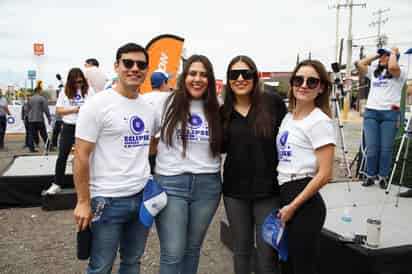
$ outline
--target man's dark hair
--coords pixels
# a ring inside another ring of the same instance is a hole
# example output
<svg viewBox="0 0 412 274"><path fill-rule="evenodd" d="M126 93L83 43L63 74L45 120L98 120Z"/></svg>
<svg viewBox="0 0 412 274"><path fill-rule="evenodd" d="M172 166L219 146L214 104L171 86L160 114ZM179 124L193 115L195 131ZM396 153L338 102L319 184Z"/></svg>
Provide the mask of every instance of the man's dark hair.
<svg viewBox="0 0 412 274"><path fill-rule="evenodd" d="M118 49L116 55L116 61L119 61L121 58L123 53L124 54L132 52L142 52L145 56L147 64L149 61L149 57L147 52L146 49L139 45L134 43L127 43Z"/></svg>
<svg viewBox="0 0 412 274"><path fill-rule="evenodd" d="M86 63L93 66L99 67L99 61L98 63L97 59L93 58L90 58L86 60L85 63Z"/></svg>

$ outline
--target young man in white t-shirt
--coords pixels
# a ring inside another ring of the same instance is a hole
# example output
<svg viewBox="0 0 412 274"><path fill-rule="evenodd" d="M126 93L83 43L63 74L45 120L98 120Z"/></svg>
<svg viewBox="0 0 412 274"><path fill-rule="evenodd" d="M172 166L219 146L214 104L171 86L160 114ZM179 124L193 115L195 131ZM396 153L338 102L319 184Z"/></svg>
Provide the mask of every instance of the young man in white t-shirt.
<svg viewBox="0 0 412 274"><path fill-rule="evenodd" d="M119 78L119 84L113 89L109 89L98 93L83 106L79 113L76 129L76 148L74 166L74 178L77 194L77 204L74 212L74 216L79 230L84 230L90 225L92 240L88 270L88 274L97 273L110 273L118 250L120 250L120 266L119 273L140 273L140 259L144 251L145 245L149 230L139 221L139 210L142 199L142 190L151 176L148 159L150 139L157 130L153 108L139 96L139 89L146 76L148 63L148 55L144 48L134 43L129 43L118 49L114 66Z"/></svg>
<svg viewBox="0 0 412 274"><path fill-rule="evenodd" d="M387 187L387 179L389 174L392 161L392 155L395 137L400 125L400 102L402 89L407 77L406 69L398 64L399 52L398 48L392 48L390 51L385 49L379 49L376 54L364 58L356 62L356 66L361 74L365 75L371 82L369 94L364 115L364 129L366 149L366 171L367 177L362 186L372 186L377 177L380 187L384 189ZM379 63L371 64L374 60L379 60Z"/></svg>

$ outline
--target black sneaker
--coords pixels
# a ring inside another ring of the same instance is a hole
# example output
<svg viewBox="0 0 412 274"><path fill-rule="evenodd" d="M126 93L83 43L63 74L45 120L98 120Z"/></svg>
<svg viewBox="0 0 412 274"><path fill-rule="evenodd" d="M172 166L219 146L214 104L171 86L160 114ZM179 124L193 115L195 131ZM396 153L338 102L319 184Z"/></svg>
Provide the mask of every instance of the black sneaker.
<svg viewBox="0 0 412 274"><path fill-rule="evenodd" d="M381 189L386 189L388 185L388 182L386 177L380 177L379 180L379 185Z"/></svg>
<svg viewBox="0 0 412 274"><path fill-rule="evenodd" d="M374 177L367 177L365 181L363 181L362 186L367 187L373 185L374 185Z"/></svg>
<svg viewBox="0 0 412 274"><path fill-rule="evenodd" d="M399 195L399 197L410 198L412 197L412 189L409 189L409 190L399 193L398 197Z"/></svg>

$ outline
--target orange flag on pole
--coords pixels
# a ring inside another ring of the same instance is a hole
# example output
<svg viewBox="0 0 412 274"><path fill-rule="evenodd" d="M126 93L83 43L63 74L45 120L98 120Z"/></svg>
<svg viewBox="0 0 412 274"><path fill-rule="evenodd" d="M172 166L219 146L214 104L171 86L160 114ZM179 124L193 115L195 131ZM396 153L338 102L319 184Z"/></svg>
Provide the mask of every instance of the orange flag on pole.
<svg viewBox="0 0 412 274"><path fill-rule="evenodd" d="M184 39L174 35L167 34L156 37L151 40L146 47L149 55L149 67L147 75L145 81L141 87L140 92L144 93L148 92L152 90L150 81L150 77L152 73L156 70L160 69L167 73L171 73L175 76L169 80L170 87L175 87L177 74L181 55L183 49Z"/></svg>

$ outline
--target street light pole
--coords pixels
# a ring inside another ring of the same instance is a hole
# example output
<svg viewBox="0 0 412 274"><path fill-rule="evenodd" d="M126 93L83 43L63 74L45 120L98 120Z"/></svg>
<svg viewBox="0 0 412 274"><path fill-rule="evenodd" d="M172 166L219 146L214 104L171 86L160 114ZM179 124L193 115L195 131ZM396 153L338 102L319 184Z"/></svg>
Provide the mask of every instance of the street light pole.
<svg viewBox="0 0 412 274"><path fill-rule="evenodd" d="M352 21L353 1L351 0L349 2L349 20L348 31L347 46L347 50L346 71L346 87L351 87L351 77L352 49ZM351 93L349 89L346 93L346 94L344 102L343 117L345 119L347 119L350 106L350 95Z"/></svg>
<svg viewBox="0 0 412 274"><path fill-rule="evenodd" d="M339 62L338 58L339 54L339 17L340 5L337 5L336 8L336 32L335 55L335 60L338 64Z"/></svg>

